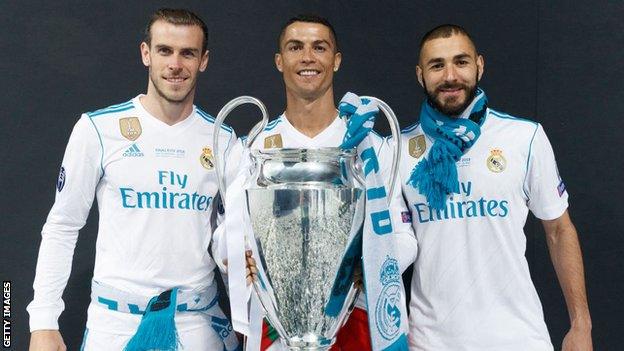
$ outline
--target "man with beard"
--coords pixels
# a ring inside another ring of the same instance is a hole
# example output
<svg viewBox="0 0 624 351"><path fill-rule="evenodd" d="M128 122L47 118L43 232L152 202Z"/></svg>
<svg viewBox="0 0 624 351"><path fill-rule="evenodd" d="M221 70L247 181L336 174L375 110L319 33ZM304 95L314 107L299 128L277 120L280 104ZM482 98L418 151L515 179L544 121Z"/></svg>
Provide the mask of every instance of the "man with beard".
<svg viewBox="0 0 624 351"><path fill-rule="evenodd" d="M311 148L336 147L340 146L347 130L347 123L339 114L335 103L333 87L334 73L339 70L342 56L339 50L336 34L330 23L324 18L312 15L299 15L286 22L278 38L278 51L275 55L275 64L278 71L282 73L286 92L286 107L284 113L269 123L251 145L251 149L294 148ZM371 349L365 298L361 293L356 306L345 326L338 333L334 350L358 351ZM398 185L391 203L392 223L397 240L401 240L405 255L398 257L399 266L403 271L413 260L416 253L416 243L408 223L402 223L401 212L405 210ZM383 139L377 135L371 135L373 145L379 156L382 179L389 179L391 157L391 151L386 148L382 149ZM226 168L227 179L230 183L239 169L239 159L246 139L242 137L232 152ZM274 329L265 322L263 326L262 350L274 350L281 347L280 342L275 342L278 336ZM215 241L219 243L222 258L227 257L227 248L221 234L215 234ZM255 262L251 259L251 266L248 270L248 284L253 273ZM237 317L233 316L235 327L237 326ZM289 205L281 203L282 208ZM226 271L224 264L221 270ZM226 207L226 217L229 211Z"/></svg>
<svg viewBox="0 0 624 351"><path fill-rule="evenodd" d="M541 125L488 108L485 92L476 86L483 74L484 62L467 32L457 25L442 25L431 30L422 38L416 74L428 97L421 107L420 122L402 131L402 157L400 171L404 196L407 200L419 246L411 287L409 342L411 350L553 350L537 293L532 283L524 254L526 245L523 227L529 210L543 221L550 253L567 304L571 326L563 342L563 350L592 350L591 323L586 297L582 259L577 234L568 214L568 194L558 173L553 151Z"/></svg>
<svg viewBox="0 0 624 351"><path fill-rule="evenodd" d="M84 225L95 195L98 201L99 223L96 256L87 325L81 350L119 350L176 349L180 345L186 350L233 350L238 348L238 342L227 319L218 307L214 272L215 264L207 251L212 231L210 221L213 199L218 190L212 152L213 118L192 104L198 76L208 65L207 28L203 21L191 11L176 9L160 9L153 14L145 30L145 39L140 46L142 61L149 70L147 93L139 95L129 101L82 115L75 126L68 143L57 184L56 198L43 230L34 286L34 299L29 305L31 336L30 351L66 350L58 325L58 318L65 306L61 298L70 273L72 257L79 229ZM230 127L223 127L222 150L236 137Z"/></svg>

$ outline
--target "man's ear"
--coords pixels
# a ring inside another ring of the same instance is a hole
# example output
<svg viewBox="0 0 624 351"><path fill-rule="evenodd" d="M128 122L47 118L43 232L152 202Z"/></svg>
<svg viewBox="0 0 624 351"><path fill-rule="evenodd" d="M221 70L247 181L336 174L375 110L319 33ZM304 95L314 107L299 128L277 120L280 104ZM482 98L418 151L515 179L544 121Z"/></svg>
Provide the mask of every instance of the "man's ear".
<svg viewBox="0 0 624 351"><path fill-rule="evenodd" d="M423 78L423 72L420 66L418 64L416 67L416 73L417 79L419 83L422 87L424 87Z"/></svg>
<svg viewBox="0 0 624 351"><path fill-rule="evenodd" d="M276 53L274 59L276 67L279 70L277 71L283 72L282 62L282 58L280 53Z"/></svg>
<svg viewBox="0 0 624 351"><path fill-rule="evenodd" d="M337 72L339 69L341 63L342 57L341 53L336 51L334 61L334 66L333 68L334 72Z"/></svg>
<svg viewBox="0 0 624 351"><path fill-rule="evenodd" d="M477 60L477 64L478 74L477 78L479 82L480 81L484 72L484 59L482 55L478 55Z"/></svg>
<svg viewBox="0 0 624 351"><path fill-rule="evenodd" d="M207 49L202 56L200 65L199 70L200 72L204 72L206 70L209 60L209 52Z"/></svg>
<svg viewBox="0 0 624 351"><path fill-rule="evenodd" d="M140 50L142 62L144 66L149 67L151 63L150 57L149 54L150 49L149 45L145 42L140 43Z"/></svg>

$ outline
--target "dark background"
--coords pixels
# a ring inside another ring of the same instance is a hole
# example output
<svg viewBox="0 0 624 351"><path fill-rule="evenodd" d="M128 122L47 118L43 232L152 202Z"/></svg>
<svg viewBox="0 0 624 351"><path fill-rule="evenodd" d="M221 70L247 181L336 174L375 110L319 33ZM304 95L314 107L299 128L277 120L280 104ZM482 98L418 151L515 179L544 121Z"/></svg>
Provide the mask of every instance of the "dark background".
<svg viewBox="0 0 624 351"><path fill-rule="evenodd" d="M488 94L491 106L511 114L531 118L543 124L555 150L560 171L570 193L570 211L580 235L584 254L595 350L621 350L624 342L622 301L624 284L624 221L621 214L623 163L621 132L624 126L624 52L624 1L610 1L463 1L358 1L199 1L21 2L4 0L0 5L0 75L3 87L0 95L1 151L0 279L12 281L12 349L26 350L29 336L26 306L30 300L41 229L54 198L54 186L69 134L80 113L125 101L146 89L147 75L138 55L142 30L150 12L163 5L192 8L205 19L210 31L210 60L208 70L200 79L196 103L214 116L229 99L246 94L263 99L272 115L281 113L285 100L281 77L272 64L280 24L299 12L316 12L329 18L336 28L343 55L343 64L335 79L336 100L349 90L360 94L378 96L394 107L403 127L415 122L423 95L414 74L419 37L428 29L443 22L455 22L468 28L487 62L482 86ZM71 275L64 297L67 307L60 320L61 330L70 351L78 349L82 337L89 298L98 217L94 210L78 241ZM526 254L555 348L559 349L569 323L565 304L549 258L541 225L531 216L525 229L528 239ZM227 120L243 136L258 117L255 111L242 109L237 118Z"/></svg>

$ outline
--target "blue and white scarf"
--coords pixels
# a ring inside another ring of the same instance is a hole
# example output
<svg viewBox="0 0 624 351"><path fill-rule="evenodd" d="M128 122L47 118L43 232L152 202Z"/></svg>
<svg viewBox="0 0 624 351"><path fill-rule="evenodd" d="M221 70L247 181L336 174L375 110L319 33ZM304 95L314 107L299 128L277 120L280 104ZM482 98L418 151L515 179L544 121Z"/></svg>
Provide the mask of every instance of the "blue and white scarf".
<svg viewBox="0 0 624 351"><path fill-rule="evenodd" d="M466 151L472 147L479 137L481 132L480 127L487 108L487 98L483 90L478 87L475 98L459 117L450 117L443 114L434 108L429 100L422 104L420 116L420 123L426 135L435 140L427 157L423 158L414 168L407 183L418 189L419 193L425 196L431 207L437 209L445 209L448 193L459 193L459 184L456 163Z"/></svg>
<svg viewBox="0 0 624 351"><path fill-rule="evenodd" d="M117 289L105 284L93 280L91 295L92 302L110 310L143 316L135 333L124 347L124 351L145 351L150 350L173 351L181 349L185 345L181 344L175 323L175 313L195 312L204 313L210 322L212 328L221 339L224 345L223 350L230 351L243 351L229 321L218 305L217 285L213 284L202 290L180 290L175 287L149 299L145 297Z"/></svg>
<svg viewBox="0 0 624 351"><path fill-rule="evenodd" d="M366 189L365 219L362 235L362 255L364 278L372 350L408 350L407 339L408 323L404 289L401 279L401 272L398 265L397 256L400 245L394 240L393 229L388 203L391 194L387 194L383 179L381 178L379 162L369 135L374 123L374 119L378 111L376 104L351 93L347 93L340 102L339 109L341 116L347 117L347 132L341 147L346 148L357 147L358 155L363 164Z"/></svg>

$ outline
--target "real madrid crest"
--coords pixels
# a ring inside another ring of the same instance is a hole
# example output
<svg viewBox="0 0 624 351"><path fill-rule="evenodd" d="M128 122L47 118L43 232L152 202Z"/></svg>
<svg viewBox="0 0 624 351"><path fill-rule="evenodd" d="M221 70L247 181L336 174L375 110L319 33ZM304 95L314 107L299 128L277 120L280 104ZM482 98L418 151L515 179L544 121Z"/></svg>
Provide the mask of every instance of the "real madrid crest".
<svg viewBox="0 0 624 351"><path fill-rule="evenodd" d="M383 287L377 301L375 312L377 320L376 326L382 337L388 340L394 339L400 331L402 320L405 316L401 316L402 287L401 286L401 273L396 259L387 256L385 261L382 266L380 272L380 282Z"/></svg>
<svg viewBox="0 0 624 351"><path fill-rule="evenodd" d="M214 157L211 148L207 147L202 148L202 153L200 157L200 162L205 169L212 170L214 167Z"/></svg>
<svg viewBox="0 0 624 351"><path fill-rule="evenodd" d="M141 135L142 131L141 125L138 117L128 117L119 119L119 123L121 134L127 139L131 141L135 141Z"/></svg>
<svg viewBox="0 0 624 351"><path fill-rule="evenodd" d="M502 151L498 149L492 149L490 155L487 159L486 163L489 170L495 173L499 173L505 170L507 161L502 154Z"/></svg>
<svg viewBox="0 0 624 351"><path fill-rule="evenodd" d="M409 139L408 144L409 155L415 158L418 158L423 155L423 154L426 150L426 147L425 136L422 134Z"/></svg>
<svg viewBox="0 0 624 351"><path fill-rule="evenodd" d="M283 144L281 134L275 134L270 136L269 136L264 139L264 147L265 149L278 148L282 148Z"/></svg>

